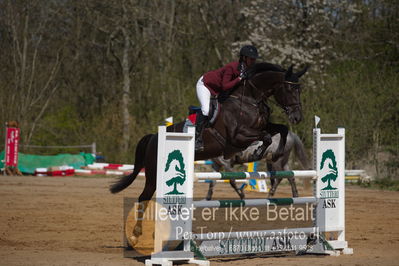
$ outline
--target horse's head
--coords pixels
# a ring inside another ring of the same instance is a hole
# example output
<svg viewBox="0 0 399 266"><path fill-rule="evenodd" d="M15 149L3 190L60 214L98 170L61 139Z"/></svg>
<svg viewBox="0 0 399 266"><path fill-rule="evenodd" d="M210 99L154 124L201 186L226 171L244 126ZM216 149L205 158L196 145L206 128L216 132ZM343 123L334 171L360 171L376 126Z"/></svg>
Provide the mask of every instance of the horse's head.
<svg viewBox="0 0 399 266"><path fill-rule="evenodd" d="M293 66L290 66L288 70L285 70L279 66L266 63L257 64L249 70L249 84L260 92L261 97L265 99L272 95L273 95L277 103L286 113L291 123L296 124L302 120L302 112L300 98L300 89L299 78L306 73L308 67L307 66L302 70L296 73L293 72Z"/></svg>
<svg viewBox="0 0 399 266"><path fill-rule="evenodd" d="M284 73L284 79L282 83L276 84L277 87L274 91L274 97L279 105L281 106L287 115L291 123L296 124L302 121L303 118L300 97L301 90L300 86L299 79L303 74L305 74L308 68L307 66L302 70L298 72L294 73L293 70L293 66L290 66L288 70Z"/></svg>

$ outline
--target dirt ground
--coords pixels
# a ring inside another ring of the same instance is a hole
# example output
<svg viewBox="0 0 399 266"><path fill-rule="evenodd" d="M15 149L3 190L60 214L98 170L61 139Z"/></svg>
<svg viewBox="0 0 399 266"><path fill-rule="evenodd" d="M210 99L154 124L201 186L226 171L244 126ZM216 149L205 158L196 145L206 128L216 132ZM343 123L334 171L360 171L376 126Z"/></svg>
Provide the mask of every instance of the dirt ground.
<svg viewBox="0 0 399 266"><path fill-rule="evenodd" d="M139 178L125 191L117 195L112 195L106 190L113 179L107 178L48 177L16 176L0 176L0 265L143 265L143 261L123 257L123 197L137 197L143 188L144 178ZM272 257L258 256L235 258L211 258L211 265L264 265L268 264L287 265L309 264L316 265L399 265L399 192L365 189L350 184L346 190L347 201L346 206L346 237L355 254L335 257L323 256L294 256ZM234 197L234 193L228 184L217 184L214 197ZM206 196L207 184L196 184L196 195ZM282 186L276 196L281 197L289 197L290 190L289 186ZM249 193L248 197L260 197L259 193Z"/></svg>

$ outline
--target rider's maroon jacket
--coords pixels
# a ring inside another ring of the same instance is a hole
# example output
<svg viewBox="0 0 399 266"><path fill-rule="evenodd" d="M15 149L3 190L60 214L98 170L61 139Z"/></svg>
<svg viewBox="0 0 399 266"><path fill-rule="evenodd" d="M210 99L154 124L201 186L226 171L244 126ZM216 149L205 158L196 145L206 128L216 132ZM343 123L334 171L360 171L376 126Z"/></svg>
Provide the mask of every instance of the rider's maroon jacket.
<svg viewBox="0 0 399 266"><path fill-rule="evenodd" d="M210 91L212 95L218 95L220 92L228 90L232 88L238 84L240 80L239 76L240 74L238 68L239 62L231 62L221 68L208 72L203 75L203 80L204 84Z"/></svg>

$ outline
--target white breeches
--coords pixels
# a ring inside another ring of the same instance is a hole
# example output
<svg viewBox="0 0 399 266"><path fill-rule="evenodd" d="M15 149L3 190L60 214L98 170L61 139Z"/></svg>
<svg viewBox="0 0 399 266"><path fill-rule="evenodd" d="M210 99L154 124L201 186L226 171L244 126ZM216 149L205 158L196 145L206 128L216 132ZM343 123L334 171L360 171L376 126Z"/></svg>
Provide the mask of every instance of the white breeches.
<svg viewBox="0 0 399 266"><path fill-rule="evenodd" d="M210 104L210 100L211 94L209 90L205 86L203 82L203 77L201 76L196 85L196 89L197 97L201 105L201 109L202 113L204 116L208 116L209 112Z"/></svg>

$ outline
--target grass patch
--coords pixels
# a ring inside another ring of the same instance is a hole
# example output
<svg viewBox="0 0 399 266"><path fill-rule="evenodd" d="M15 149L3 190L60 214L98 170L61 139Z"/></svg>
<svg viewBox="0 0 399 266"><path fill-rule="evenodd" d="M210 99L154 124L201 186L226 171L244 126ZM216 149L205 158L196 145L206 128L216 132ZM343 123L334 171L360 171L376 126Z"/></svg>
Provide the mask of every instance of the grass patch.
<svg viewBox="0 0 399 266"><path fill-rule="evenodd" d="M395 191L399 191L399 180L394 180L388 177L384 178L372 181L370 184L361 184L361 186L366 187L376 188L378 189Z"/></svg>

